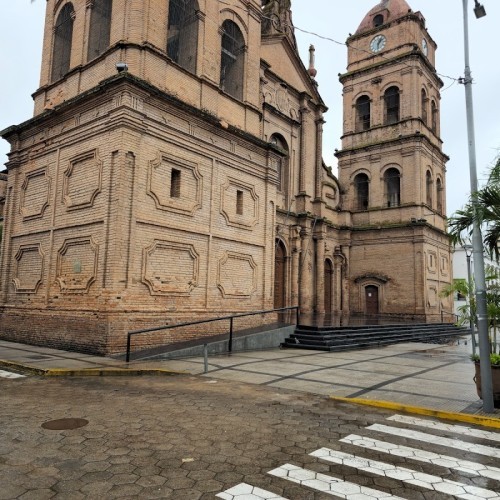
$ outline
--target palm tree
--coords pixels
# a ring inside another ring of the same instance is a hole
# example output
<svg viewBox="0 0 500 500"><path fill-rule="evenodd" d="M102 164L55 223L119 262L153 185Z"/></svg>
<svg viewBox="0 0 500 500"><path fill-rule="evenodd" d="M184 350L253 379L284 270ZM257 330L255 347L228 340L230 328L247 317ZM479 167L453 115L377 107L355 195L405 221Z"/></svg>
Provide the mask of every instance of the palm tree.
<svg viewBox="0 0 500 500"><path fill-rule="evenodd" d="M451 237L452 243L461 245L471 236L473 223L475 219L483 229L483 241L485 249L492 258L498 261L500 260L500 252L497 244L500 239L500 157L491 171L485 186L477 192L472 194L468 203L448 219L448 230Z"/></svg>
<svg viewBox="0 0 500 500"><path fill-rule="evenodd" d="M486 298L490 341L490 351L495 353L500 349L500 345L497 339L500 315L500 272L495 266L487 265L485 268ZM467 298L467 302L457 308L458 316L457 321L457 325L464 325L473 321L477 327L476 308L475 285L473 278L471 281L463 279L457 279L452 283L444 287L440 292L440 296L444 297L448 297L457 293Z"/></svg>

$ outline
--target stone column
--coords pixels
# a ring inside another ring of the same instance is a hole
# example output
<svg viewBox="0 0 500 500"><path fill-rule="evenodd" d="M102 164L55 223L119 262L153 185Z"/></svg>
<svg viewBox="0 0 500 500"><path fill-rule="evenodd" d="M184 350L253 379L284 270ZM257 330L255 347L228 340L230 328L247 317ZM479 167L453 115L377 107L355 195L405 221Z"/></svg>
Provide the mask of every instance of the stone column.
<svg viewBox="0 0 500 500"><path fill-rule="evenodd" d="M309 239L310 233L306 228L302 228L300 232L301 242L301 250L299 270L299 278L298 282L299 294L299 304L301 312L311 312L311 288L310 283L311 265L308 253L309 253Z"/></svg>
<svg viewBox="0 0 500 500"><path fill-rule="evenodd" d="M302 99L300 112L301 114L300 145L300 154L299 177L299 194L306 194L306 164L308 155L307 144L308 143L307 138L308 120L310 112L307 106L305 99Z"/></svg>
<svg viewBox="0 0 500 500"><path fill-rule="evenodd" d="M343 305L343 293L344 295L343 286L343 266L344 258L341 252L340 247L336 247L334 253L334 291L333 289L334 300L333 313L337 316L341 313Z"/></svg>
<svg viewBox="0 0 500 500"><path fill-rule="evenodd" d="M291 269L291 306L295 306L299 305L299 272L301 253L300 230L300 226L295 226L297 227L292 228L292 251L291 260L292 264Z"/></svg>
<svg viewBox="0 0 500 500"><path fill-rule="evenodd" d="M334 288L333 293L334 297L333 312L336 315L340 314L341 308L342 293L341 288L341 264L336 257L334 265Z"/></svg>
<svg viewBox="0 0 500 500"><path fill-rule="evenodd" d="M315 188L314 199L316 200L321 198L322 192L322 179L323 161L322 148L323 128L324 120L321 112L318 113L319 117L316 121L316 155L315 168Z"/></svg>
<svg viewBox="0 0 500 500"><path fill-rule="evenodd" d="M324 314L325 310L324 304L325 282L324 284L325 264L324 266L325 258L325 242L322 234L316 238L316 282L315 305L315 311L320 314Z"/></svg>

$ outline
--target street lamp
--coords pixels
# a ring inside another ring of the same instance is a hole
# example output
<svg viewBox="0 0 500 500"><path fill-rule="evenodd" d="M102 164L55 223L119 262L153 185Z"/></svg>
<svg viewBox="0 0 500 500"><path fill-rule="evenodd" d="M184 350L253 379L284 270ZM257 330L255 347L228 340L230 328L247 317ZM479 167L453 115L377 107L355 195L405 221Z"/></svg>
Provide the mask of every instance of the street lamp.
<svg viewBox="0 0 500 500"><path fill-rule="evenodd" d="M486 16L486 12L484 6L481 4L479 4L478 0L475 0L475 4L474 11L476 18L478 18L478 19Z"/></svg>
<svg viewBox="0 0 500 500"><path fill-rule="evenodd" d="M483 403L483 410L488 413L494 412L494 406L488 332L488 323L486 299L486 290L482 235L480 226L476 216L474 216L472 242L474 261L474 269L477 319L480 360L481 388ZM472 79L470 67L469 54L468 0L462 0L463 6L464 40L465 71L464 78L459 81L464 84L465 89L469 158L470 182L471 186L472 204L475 215L478 209L476 195L478 188L476 162L474 122L472 90ZM485 17L486 13L484 7L475 0L474 12L477 18Z"/></svg>
<svg viewBox="0 0 500 500"><path fill-rule="evenodd" d="M472 288L471 265L471 258L473 247L471 244L466 244L462 247L465 252L467 261L468 291L469 313L471 338L472 340L472 347L473 355L476 356L476 346L475 331L474 318L472 312Z"/></svg>

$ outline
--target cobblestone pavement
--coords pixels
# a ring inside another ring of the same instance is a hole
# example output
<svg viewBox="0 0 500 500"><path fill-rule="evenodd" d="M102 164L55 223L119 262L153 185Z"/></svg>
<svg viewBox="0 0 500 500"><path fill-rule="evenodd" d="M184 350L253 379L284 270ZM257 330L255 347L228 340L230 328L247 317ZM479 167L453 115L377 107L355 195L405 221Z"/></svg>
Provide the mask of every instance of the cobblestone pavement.
<svg viewBox="0 0 500 500"><path fill-rule="evenodd" d="M409 417L382 410L333 402L323 396L237 382L190 376L166 377L127 377L47 378L31 377L0 380L2 403L0 410L0 499L145 499L149 498L255 500L260 498L292 500L338 498L358 499L373 498L445 499L456 498L499 498L500 484L500 433L478 427L452 424L435 419Z"/></svg>

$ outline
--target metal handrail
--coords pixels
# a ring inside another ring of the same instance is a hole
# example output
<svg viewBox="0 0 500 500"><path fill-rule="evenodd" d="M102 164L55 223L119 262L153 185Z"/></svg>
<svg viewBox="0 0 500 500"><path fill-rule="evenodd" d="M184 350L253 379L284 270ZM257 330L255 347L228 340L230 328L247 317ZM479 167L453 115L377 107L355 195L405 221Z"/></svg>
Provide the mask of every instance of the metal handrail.
<svg viewBox="0 0 500 500"><path fill-rule="evenodd" d="M452 311L449 311L441 310L440 315L441 313L441 322L444 322L444 314L446 314L454 318L455 319L455 323L458 322L459 318L459 315Z"/></svg>
<svg viewBox="0 0 500 500"><path fill-rule="evenodd" d="M150 333L165 330L181 327L196 325L200 324L226 320L230 320L228 351L232 353L233 333L233 322L234 318L266 314L291 310L296 310L296 324L299 324L299 306L291 306L282 308L246 313L213 318L205 320L200 320L170 325L166 325L159 327L155 327L146 329L130 331L127 335L126 363L130 362L131 340L132 336L146 333Z"/></svg>

